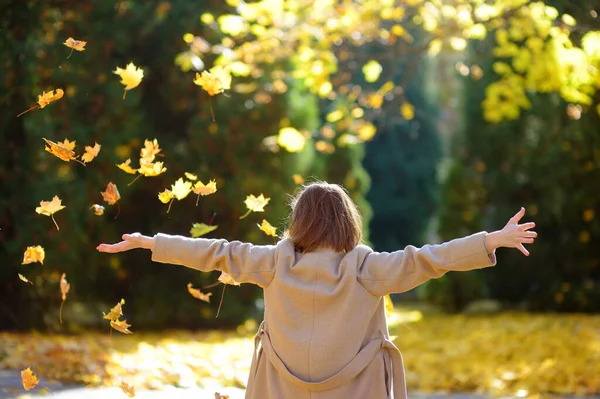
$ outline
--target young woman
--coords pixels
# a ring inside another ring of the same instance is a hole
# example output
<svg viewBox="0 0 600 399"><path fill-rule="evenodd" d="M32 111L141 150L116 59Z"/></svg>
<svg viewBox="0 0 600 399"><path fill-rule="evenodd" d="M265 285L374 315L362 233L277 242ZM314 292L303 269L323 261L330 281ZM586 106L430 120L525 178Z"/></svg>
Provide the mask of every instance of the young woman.
<svg viewBox="0 0 600 399"><path fill-rule="evenodd" d="M114 253L139 248L152 250L152 261L182 265L202 271L221 270L231 275L236 282L257 284L264 289L265 315L255 339L255 348L246 394L246 399L405 399L407 395L401 353L390 340L384 310L384 295L405 292L433 278L439 278L449 271L466 271L496 265L495 250L500 247L517 248L525 255L530 255L522 244L532 244L537 234L531 230L535 223L518 224L525 212L524 208L511 218L503 229L491 233L481 232L438 245L412 246L390 253L374 251L361 243L361 217L357 208L343 188L337 185L319 182L305 186L292 203L292 214L284 238L275 245L264 246L221 239L192 238L162 234L149 237L136 233L123 235L123 241L113 245L101 244L97 249L102 252Z"/></svg>

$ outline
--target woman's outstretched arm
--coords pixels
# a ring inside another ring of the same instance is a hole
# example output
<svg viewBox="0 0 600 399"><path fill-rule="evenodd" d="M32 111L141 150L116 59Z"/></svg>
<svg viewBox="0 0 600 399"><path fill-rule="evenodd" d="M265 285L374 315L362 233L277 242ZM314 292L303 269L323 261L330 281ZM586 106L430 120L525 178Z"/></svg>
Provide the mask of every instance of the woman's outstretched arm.
<svg viewBox="0 0 600 399"><path fill-rule="evenodd" d="M536 226L533 222L518 224L525 213L525 209L521 208L519 212L512 217L502 229L491 233L481 232L462 238L453 240L437 245L426 245L420 248L408 245L405 249L389 253L385 252L371 252L365 258L358 272L358 279L367 290L375 295L384 295L409 291L430 279L439 278L449 271L465 271L492 266L496 264L495 250L502 247L519 249L527 257L529 253L523 244L531 244L537 236L536 232L529 230Z"/></svg>
<svg viewBox="0 0 600 399"><path fill-rule="evenodd" d="M202 271L220 270L230 274L234 280L240 283L253 283L265 288L272 279L275 267L275 255L276 245L261 246L237 241L229 241L222 239L214 239L192 238L174 235L158 234L153 237L145 236L139 233L122 235L123 241L115 244L100 244L96 249L101 252L116 253L139 248L152 250L152 261L181 265Z"/></svg>

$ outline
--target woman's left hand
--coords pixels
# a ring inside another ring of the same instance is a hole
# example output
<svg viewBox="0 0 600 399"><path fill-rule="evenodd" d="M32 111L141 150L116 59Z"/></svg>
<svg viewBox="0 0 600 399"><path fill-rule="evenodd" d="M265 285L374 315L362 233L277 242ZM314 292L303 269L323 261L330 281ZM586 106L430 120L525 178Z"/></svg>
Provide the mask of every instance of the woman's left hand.
<svg viewBox="0 0 600 399"><path fill-rule="evenodd" d="M145 236L139 233L134 233L132 234L124 234L122 237L123 241L115 244L100 244L96 249L101 252L111 253L115 253L122 252L137 248L152 249L154 242L154 238Z"/></svg>

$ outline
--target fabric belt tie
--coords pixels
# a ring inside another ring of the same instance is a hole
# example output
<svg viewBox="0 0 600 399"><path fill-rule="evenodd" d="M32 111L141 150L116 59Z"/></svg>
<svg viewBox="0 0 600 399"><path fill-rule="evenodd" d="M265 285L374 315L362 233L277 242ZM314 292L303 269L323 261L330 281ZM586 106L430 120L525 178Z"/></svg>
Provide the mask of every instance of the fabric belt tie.
<svg viewBox="0 0 600 399"><path fill-rule="evenodd" d="M406 399L407 397L402 357L400 352L396 346L382 333L382 337L371 341L364 347L357 354L347 365L334 375L322 381L316 382L308 382L301 379L292 374L285 365L272 346L269 335L265 329L263 320L254 339L253 368L250 372L251 380L253 379L256 373L258 351L260 343L269 360L279 374L291 383L299 388L311 391L323 391L333 389L343 385L347 383L354 378L370 364L380 350L387 350L390 356L392 364L392 368L391 373L388 373L388 386L393 387L393 399Z"/></svg>

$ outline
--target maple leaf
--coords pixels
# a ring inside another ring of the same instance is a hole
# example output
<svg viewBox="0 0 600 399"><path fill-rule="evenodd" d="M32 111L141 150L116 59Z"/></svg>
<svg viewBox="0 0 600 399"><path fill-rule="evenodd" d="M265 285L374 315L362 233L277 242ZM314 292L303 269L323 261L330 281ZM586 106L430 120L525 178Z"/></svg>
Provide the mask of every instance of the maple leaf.
<svg viewBox="0 0 600 399"><path fill-rule="evenodd" d="M43 247L39 245L35 246L28 246L24 253L23 258L22 264L29 264L34 262L38 262L42 264L45 258L45 252Z"/></svg>
<svg viewBox="0 0 600 399"><path fill-rule="evenodd" d="M271 236L276 237L276 228L271 225L267 220L263 219L261 225L257 224L257 225L261 231L265 232L266 235L270 235Z"/></svg>
<svg viewBox="0 0 600 399"><path fill-rule="evenodd" d="M47 138L42 138L46 143L50 147L45 147L45 151L46 151L57 157L62 160L68 162L72 160L80 163L85 166L86 164L76 159L75 153L71 149L67 148L60 144L51 141L46 139ZM75 142L71 143L74 147Z"/></svg>
<svg viewBox="0 0 600 399"><path fill-rule="evenodd" d="M106 191L102 192L101 190L101 194L105 202L106 201L109 205L113 205L116 203L118 207L117 216L116 214L115 219L117 218L120 213L120 206L118 202L120 198L120 195L116 185L111 182L109 182L107 186Z"/></svg>
<svg viewBox="0 0 600 399"><path fill-rule="evenodd" d="M248 195L244 202L248 209L248 211L243 215L239 218L241 219L245 218L251 212L264 212L264 208L270 200L270 198L265 198L262 192L257 198L253 195Z"/></svg>
<svg viewBox="0 0 600 399"><path fill-rule="evenodd" d="M210 303L210 297L213 293L206 293L208 294L203 293L198 289L193 288L192 283L188 283L187 286L188 292L194 297L200 300L205 302Z"/></svg>
<svg viewBox="0 0 600 399"><path fill-rule="evenodd" d="M86 163L92 161L98 154L101 148L101 145L97 143L92 147L90 146L85 146L85 154L83 154L81 158L84 163Z"/></svg>
<svg viewBox="0 0 600 399"><path fill-rule="evenodd" d="M297 174L293 174L292 177L295 184L300 184L304 183L304 179L301 175Z"/></svg>
<svg viewBox="0 0 600 399"><path fill-rule="evenodd" d="M59 211L65 208L61 203L61 201L56 194L51 201L40 201L40 207L36 207L36 213L47 216L51 216L51 217L58 231L59 227L54 217L54 213Z"/></svg>
<svg viewBox="0 0 600 399"><path fill-rule="evenodd" d="M131 160L129 157L125 162L115 165L119 168L129 174L134 174L139 170L135 169L134 169L130 166Z"/></svg>
<svg viewBox="0 0 600 399"><path fill-rule="evenodd" d="M27 283L30 283L32 285L34 284L25 277L19 273L18 274L19 279Z"/></svg>
<svg viewBox="0 0 600 399"><path fill-rule="evenodd" d="M86 50L85 49L85 45L88 43L85 41L76 40L71 37L69 37L63 44L68 47L72 49L67 58L67 59L70 58L71 54L72 54L73 50L82 51Z"/></svg>
<svg viewBox="0 0 600 399"><path fill-rule="evenodd" d="M181 200L188 196L189 194L192 190L192 183L188 181L183 182L183 178L180 178L172 185L171 190L172 193L177 200Z"/></svg>
<svg viewBox="0 0 600 399"><path fill-rule="evenodd" d="M197 85L202 87L211 97L231 88L231 75L229 69L218 65L212 68L208 71L204 71L200 74L196 72L196 77L193 82Z"/></svg>
<svg viewBox="0 0 600 399"><path fill-rule="evenodd" d="M196 181L198 179L197 175L193 174L189 172L185 172L184 174L186 178L187 178L192 181Z"/></svg>
<svg viewBox="0 0 600 399"><path fill-rule="evenodd" d="M29 366L28 368L21 371L21 374L22 384L25 390L30 390L34 388L38 385L39 381L30 368Z"/></svg>
<svg viewBox="0 0 600 399"><path fill-rule="evenodd" d="M59 313L59 319L62 325L62 311L63 305L66 300L66 296L70 289L70 284L67 282L65 273L62 273L60 280L60 287L62 299L60 308Z"/></svg>
<svg viewBox="0 0 600 399"><path fill-rule="evenodd" d="M230 399L229 395L224 394L224 395L219 394L221 393L215 392L215 399Z"/></svg>
<svg viewBox="0 0 600 399"><path fill-rule="evenodd" d="M221 272L221 274L218 279L218 281L222 282L224 284L238 286L241 284L237 282L230 276L230 275L224 272Z"/></svg>
<svg viewBox="0 0 600 399"><path fill-rule="evenodd" d="M58 142L57 144L69 150L73 151L75 147L76 143L76 140L75 140L71 142L66 138L65 139L63 142Z"/></svg>
<svg viewBox="0 0 600 399"><path fill-rule="evenodd" d="M89 208L94 210L94 214L97 215L103 215L105 208L102 206L98 204L94 204Z"/></svg>
<svg viewBox="0 0 600 399"><path fill-rule="evenodd" d="M125 394L129 397L134 397L135 395L135 389L134 387L129 385L123 381L121 381L121 383L120 387Z"/></svg>
<svg viewBox="0 0 600 399"><path fill-rule="evenodd" d="M116 321L123 315L122 310L122 305L126 304L125 303L125 299L121 299L121 301L114 306L107 315L103 313L103 319L111 320L112 321Z"/></svg>
<svg viewBox="0 0 600 399"><path fill-rule="evenodd" d="M194 238L200 237L204 235L217 229L219 225L209 225L202 223L194 223L190 231L191 236Z"/></svg>
<svg viewBox="0 0 600 399"><path fill-rule="evenodd" d="M196 203L196 206L198 206L200 195L204 196L212 194L216 192L217 190L216 181L214 180L210 180L206 185L204 184L200 181L196 182L193 188L193 192L198 195Z"/></svg>
<svg viewBox="0 0 600 399"><path fill-rule="evenodd" d="M157 176L165 172L168 169L165 167L163 167L163 162L147 163L146 164L145 162L140 164L140 168L138 169L138 173L147 177L152 177Z"/></svg>
<svg viewBox="0 0 600 399"><path fill-rule="evenodd" d="M158 198L161 202L165 204L171 201L174 197L173 193L168 189L165 189L164 191L158 194Z"/></svg>
<svg viewBox="0 0 600 399"><path fill-rule="evenodd" d="M41 95L38 95L38 104L33 106L17 115L18 117L30 111L39 107L40 109L45 107L50 103L59 99L63 97L64 93L63 89L55 89L57 90L52 90L48 92L43 91Z"/></svg>
<svg viewBox="0 0 600 399"><path fill-rule="evenodd" d="M113 73L119 75L121 78L121 83L125 86L124 90L123 99L125 99L126 92L138 86L143 78L143 69L136 67L131 61L124 69L117 67Z"/></svg>
<svg viewBox="0 0 600 399"><path fill-rule="evenodd" d="M146 139L144 143L144 148L141 149L140 153L140 157L144 163L150 163L154 161L156 155L157 155L163 150L159 146L157 139L151 140Z"/></svg>
<svg viewBox="0 0 600 399"><path fill-rule="evenodd" d="M116 330L124 334L132 334L132 333L128 328L132 326L125 321L127 320L114 320L116 321L111 320L110 322L110 326Z"/></svg>

